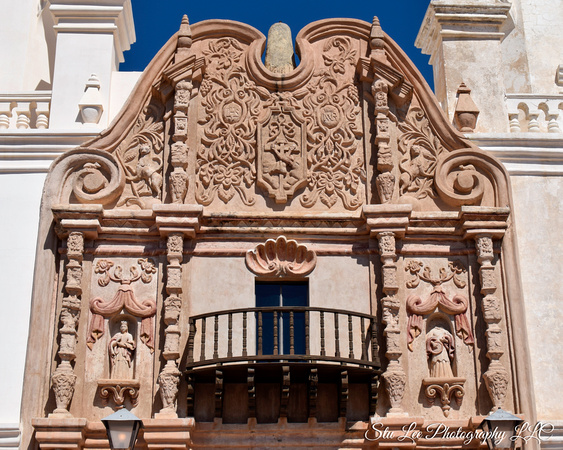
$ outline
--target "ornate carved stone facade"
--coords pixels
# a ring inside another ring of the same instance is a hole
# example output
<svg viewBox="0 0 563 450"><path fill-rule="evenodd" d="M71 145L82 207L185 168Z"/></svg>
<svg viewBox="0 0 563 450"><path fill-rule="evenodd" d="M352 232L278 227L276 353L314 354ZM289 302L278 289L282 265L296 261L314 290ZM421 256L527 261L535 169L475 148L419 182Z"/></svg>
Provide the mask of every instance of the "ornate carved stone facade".
<svg viewBox="0 0 563 450"><path fill-rule="evenodd" d="M418 431L426 421L446 420L466 431L475 430L475 418L500 405L519 413L518 398L526 395L509 357L515 346L509 331L505 288L498 280L516 281L519 274L501 264L505 255L494 242L510 227L507 175L497 161L474 146L444 121L440 108L418 73L375 19L372 24L350 19L328 20L307 25L298 35L301 63L285 73L270 72L260 61L264 37L250 26L226 21L209 21L192 25L184 18L177 38L170 41L140 79L130 103L107 132L59 159L50 172L44 201L48 212L42 216L43 240L52 243L52 253L40 256L46 260L66 251L65 274L52 273L37 282L36 292L53 292L62 327L57 335L46 325L32 331L45 338L53 350L41 358L47 368L56 353L51 376L56 407L48 394L35 400L58 417L69 414L92 423L118 407L131 408L146 421L144 435L148 448L161 448L168 439L178 443L170 447L249 445L251 433L263 447L272 428L290 448L303 438L303 426L326 446L339 447L348 439L362 439L370 424L377 420L396 431L414 422ZM89 424L80 430L93 446L104 446ZM346 421L361 424L344 433ZM395 439L388 445L401 448L406 445ZM80 313L89 325L77 326ZM81 402L70 401L78 388ZM34 302L51 301L36 295Z"/></svg>

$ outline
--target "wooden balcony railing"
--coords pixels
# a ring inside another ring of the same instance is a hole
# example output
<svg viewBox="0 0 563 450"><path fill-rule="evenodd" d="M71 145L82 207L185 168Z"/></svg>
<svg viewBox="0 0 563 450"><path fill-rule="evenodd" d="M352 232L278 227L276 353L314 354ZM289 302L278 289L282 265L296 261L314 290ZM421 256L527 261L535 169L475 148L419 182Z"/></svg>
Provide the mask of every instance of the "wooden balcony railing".
<svg viewBox="0 0 563 450"><path fill-rule="evenodd" d="M324 362L378 369L380 365L378 353L376 317L371 315L338 309L307 307L258 307L252 308L226 310L193 316L189 319L189 334L187 346L187 370L199 367L244 362Z"/></svg>

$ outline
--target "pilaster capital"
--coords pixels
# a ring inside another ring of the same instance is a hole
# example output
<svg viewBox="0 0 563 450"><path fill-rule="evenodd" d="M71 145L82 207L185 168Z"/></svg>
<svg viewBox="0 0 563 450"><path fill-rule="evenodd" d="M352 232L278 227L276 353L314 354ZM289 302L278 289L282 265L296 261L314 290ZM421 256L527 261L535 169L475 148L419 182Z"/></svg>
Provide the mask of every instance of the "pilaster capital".
<svg viewBox="0 0 563 450"><path fill-rule="evenodd" d="M504 235L508 226L508 218L511 210L507 207L498 208L489 207L461 206L461 222L465 238L474 239L485 236L495 239L501 239Z"/></svg>
<svg viewBox="0 0 563 450"><path fill-rule="evenodd" d="M203 211L203 207L199 205L167 204L153 205L153 210L157 227L161 236L165 237L172 233L182 233L187 238L194 238L200 227L201 218Z"/></svg>
<svg viewBox="0 0 563 450"><path fill-rule="evenodd" d="M412 209L412 205L392 204L382 204L380 205L365 205L362 209L362 216L366 221L366 225L370 233L370 237L377 238L380 233L385 232L393 232L396 237L402 237L405 235L409 222Z"/></svg>

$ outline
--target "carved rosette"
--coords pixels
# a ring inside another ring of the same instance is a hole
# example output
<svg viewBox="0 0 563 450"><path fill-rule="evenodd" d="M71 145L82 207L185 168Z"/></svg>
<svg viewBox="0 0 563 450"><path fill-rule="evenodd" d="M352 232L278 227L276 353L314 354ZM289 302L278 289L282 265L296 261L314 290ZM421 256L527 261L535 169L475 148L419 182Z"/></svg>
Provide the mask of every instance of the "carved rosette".
<svg viewBox="0 0 563 450"><path fill-rule="evenodd" d="M382 318L385 325L384 334L386 341L386 356L389 362L387 369L383 375L387 393L391 406L390 413L403 413L401 406L406 383L406 374L400 362L402 354L400 343L401 331L398 324L399 322L400 302L397 297L398 285L396 276L397 268L396 263L397 259L395 234L390 231L384 231L377 234L382 268L383 285L382 289L385 296L381 301L382 309Z"/></svg>
<svg viewBox="0 0 563 450"><path fill-rule="evenodd" d="M83 272L82 265L84 249L84 236L82 232L71 231L67 238L67 258L68 258L65 289L66 294L62 301L62 306L60 316L61 328L59 329L60 343L58 354L60 362L52 377L52 384L55 395L57 407L53 414L69 414L68 408L73 395L76 378L71 363L76 357L76 341L81 302L82 288L82 276Z"/></svg>
<svg viewBox="0 0 563 450"><path fill-rule="evenodd" d="M176 400L180 378L180 373L177 366L177 361L180 356L180 341L181 333L178 325L182 304L182 267L184 240L184 233L170 233L167 238L167 259L168 259L166 288L168 296L164 302L164 321L166 325L164 343L163 356L166 362L158 377L158 382L163 406L157 416L177 417L176 408Z"/></svg>
<svg viewBox="0 0 563 450"><path fill-rule="evenodd" d="M305 143L306 133L305 124L301 118L295 114L294 108L286 107L275 107L270 110L268 115L258 127L258 152L257 163L258 167L257 182L276 202L282 204L287 203L289 197L293 196L296 190L307 184Z"/></svg>
<svg viewBox="0 0 563 450"><path fill-rule="evenodd" d="M355 210L365 202L364 196L366 177L364 166L364 158L360 143L363 134L362 130L358 87L353 83L355 68L358 58L357 51L353 49L350 39L346 37L328 39L323 48L323 58L326 68L315 74L308 87L309 92L303 100L303 115L307 123L308 160L307 189L301 198L301 204L305 207L313 207L319 200L329 208L335 205L339 198L346 209Z"/></svg>
<svg viewBox="0 0 563 450"><path fill-rule="evenodd" d="M484 380L492 401L494 410L503 406L508 391L509 381L509 374L500 361L504 353L502 342L502 330L499 324L502 319L502 306L500 301L494 294L496 290L495 268L492 262L494 257L493 242L491 235L476 235L475 240L481 284L481 294L483 294L482 309L483 317L487 325L486 331L487 343L487 356L490 361L488 369L484 375Z"/></svg>
<svg viewBox="0 0 563 450"><path fill-rule="evenodd" d="M298 276L302 277L307 275L313 271L316 265L316 255L314 251L308 249L305 245L299 244L293 240L288 240L283 236L279 236L277 240L269 239L263 244L258 244L254 250L249 250L246 254L246 263L248 268L254 273L259 276L287 277L292 276Z"/></svg>

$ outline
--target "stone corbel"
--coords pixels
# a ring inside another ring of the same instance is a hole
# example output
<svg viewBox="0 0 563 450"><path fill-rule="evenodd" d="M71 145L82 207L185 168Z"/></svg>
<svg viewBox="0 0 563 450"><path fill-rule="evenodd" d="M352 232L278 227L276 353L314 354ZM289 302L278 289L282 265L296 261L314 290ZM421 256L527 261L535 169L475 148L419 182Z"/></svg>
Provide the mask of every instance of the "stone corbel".
<svg viewBox="0 0 563 450"><path fill-rule="evenodd" d="M386 344L386 351L385 355L388 361L387 368L383 375L385 382L386 390L391 406L388 416L401 416L406 414L401 406L406 386L406 374L400 360L402 355L401 342L407 337L399 326L399 318L401 303L397 296L398 291L397 268L396 237L404 237L409 221L409 217L412 209L411 205L366 205L363 209L363 215L366 219L366 223L370 233L370 237L377 239L379 246L379 253L382 264L382 290L385 296L381 301L382 315L385 326L384 333Z"/></svg>
<svg viewBox="0 0 563 450"><path fill-rule="evenodd" d="M492 411L504 406L505 399L509 389L510 379L509 373L500 360L504 353L504 348L502 344L504 338L502 330L499 324L506 315L503 309L502 301L495 294L497 289L494 260L494 239L501 240L505 232L509 212L509 208L492 208L462 207L462 213L463 227L465 231L465 237L475 240L481 287L480 291L483 296L482 305L482 315L486 324L487 356L490 361L487 371L482 375L493 404Z"/></svg>
<svg viewBox="0 0 563 450"><path fill-rule="evenodd" d="M199 227L199 219L202 212L202 206L186 205L155 205L153 208L155 212L157 226L162 236L166 238L168 263L167 270L166 290L168 295L164 302L164 312L163 317L166 325L163 351L162 355L166 362L158 377L158 381L162 403L162 409L154 416L158 418L177 418L176 405L181 373L178 368L178 360L180 356L180 342L181 334L179 322L182 306L182 269L184 242L185 238L194 238Z"/></svg>

